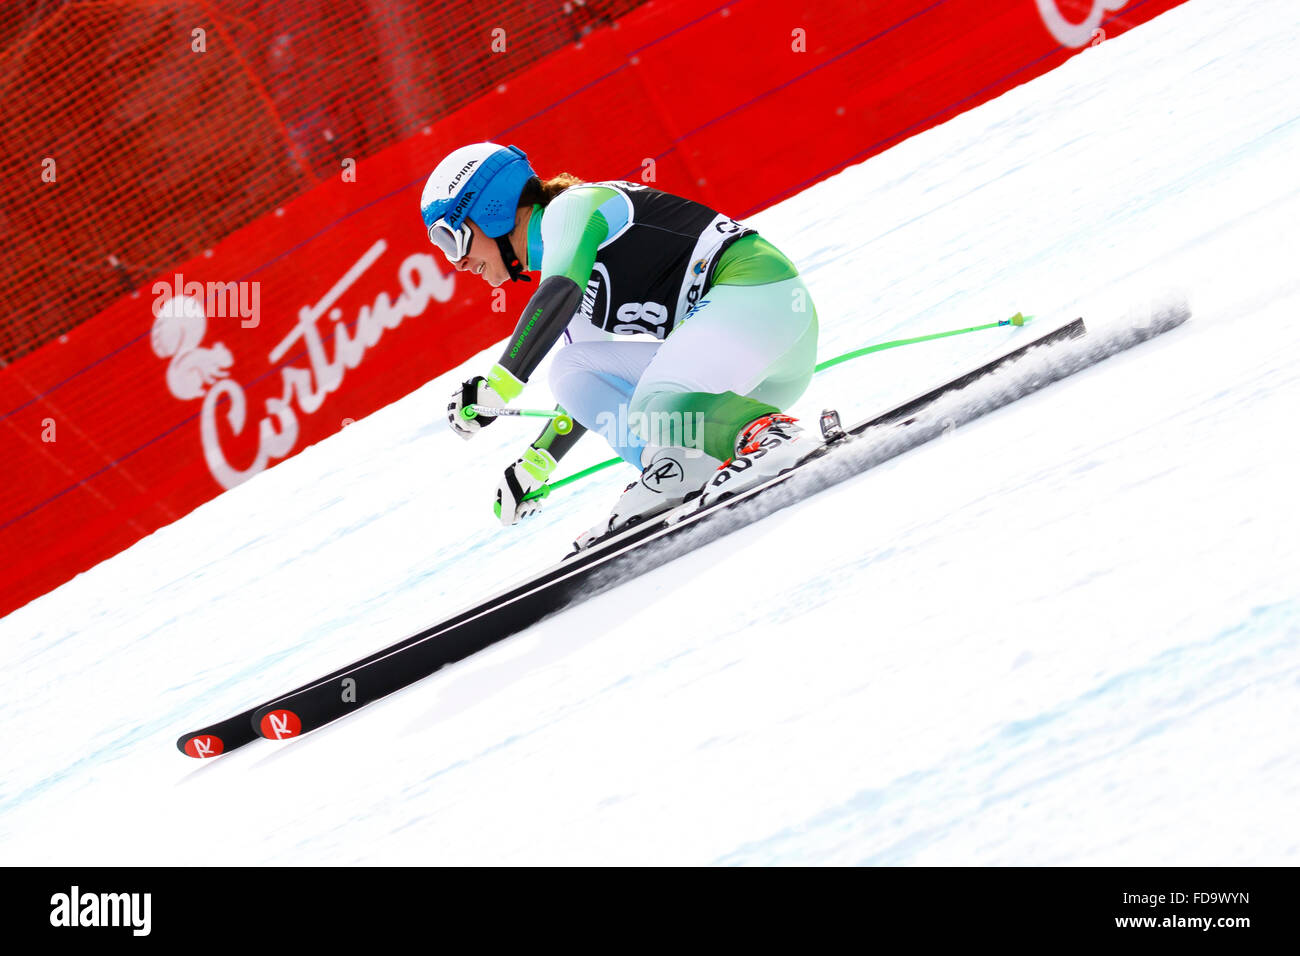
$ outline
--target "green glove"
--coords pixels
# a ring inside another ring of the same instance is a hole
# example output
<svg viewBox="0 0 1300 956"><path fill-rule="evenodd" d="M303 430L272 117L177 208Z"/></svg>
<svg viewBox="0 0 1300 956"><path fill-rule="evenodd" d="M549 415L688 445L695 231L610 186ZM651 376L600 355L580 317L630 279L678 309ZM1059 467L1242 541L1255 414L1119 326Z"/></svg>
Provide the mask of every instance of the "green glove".
<svg viewBox="0 0 1300 956"><path fill-rule="evenodd" d="M538 511L550 488L547 482L557 465L556 459L547 451L530 446L519 460L506 469L498 487L494 510L498 518L504 526L513 525L521 519Z"/></svg>

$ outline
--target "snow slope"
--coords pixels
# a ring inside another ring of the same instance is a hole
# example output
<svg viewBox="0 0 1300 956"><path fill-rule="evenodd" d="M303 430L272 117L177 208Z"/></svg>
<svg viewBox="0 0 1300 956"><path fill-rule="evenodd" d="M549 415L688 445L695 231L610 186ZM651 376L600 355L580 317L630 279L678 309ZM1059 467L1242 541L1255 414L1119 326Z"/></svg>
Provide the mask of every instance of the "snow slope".
<svg viewBox="0 0 1300 956"><path fill-rule="evenodd" d="M876 341L1031 312L1044 323L1083 315L1098 329L1144 315L1173 293L1187 296L1193 319L1174 331L574 608L314 735L283 745L261 742L203 765L178 755L173 739L383 646L553 560L609 507L629 472L608 472L563 490L530 525L502 531L490 519L494 482L533 432L506 420L466 445L447 431L442 412L452 383L494 360L496 349L246 484L1 621L0 859L12 864L490 863L1296 864L1300 843L1300 509L1295 508L1300 400L1300 76L1294 66L1300 7L1289 0L1189 3L1043 77L752 219L806 271L822 320L823 357ZM850 422L1004 348L1031 330L998 330L874 355L820 375L796 411L810 416L831 404ZM593 437L575 452L573 467L608 456ZM548 402L542 384L525 393L529 405Z"/></svg>

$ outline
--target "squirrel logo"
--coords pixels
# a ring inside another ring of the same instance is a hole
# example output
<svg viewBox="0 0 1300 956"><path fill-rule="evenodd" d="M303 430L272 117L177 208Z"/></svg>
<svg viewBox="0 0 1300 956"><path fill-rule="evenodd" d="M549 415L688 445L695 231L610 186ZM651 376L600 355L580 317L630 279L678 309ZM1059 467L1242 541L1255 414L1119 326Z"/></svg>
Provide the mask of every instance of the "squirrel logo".
<svg viewBox="0 0 1300 956"><path fill-rule="evenodd" d="M166 375L167 387L176 398L186 400L202 397L209 386L227 376L234 359L229 349L219 342L210 347L200 347L206 331L207 320L202 301L189 296L168 298L158 309L151 333L151 348L159 358L170 359Z"/></svg>

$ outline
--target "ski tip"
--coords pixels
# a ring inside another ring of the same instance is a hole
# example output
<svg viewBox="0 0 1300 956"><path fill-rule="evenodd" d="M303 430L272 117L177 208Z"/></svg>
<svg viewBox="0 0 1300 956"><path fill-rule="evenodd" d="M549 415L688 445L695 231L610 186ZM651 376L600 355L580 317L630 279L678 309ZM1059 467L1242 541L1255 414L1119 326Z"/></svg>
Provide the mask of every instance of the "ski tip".
<svg viewBox="0 0 1300 956"><path fill-rule="evenodd" d="M270 710L262 716L258 724L259 733L266 739L279 740L295 737L302 733L302 724L300 718L292 711L285 709Z"/></svg>
<svg viewBox="0 0 1300 956"><path fill-rule="evenodd" d="M177 741L177 745L181 752L193 758L204 759L220 755L224 750L224 744L221 738L215 735L199 733L186 736Z"/></svg>

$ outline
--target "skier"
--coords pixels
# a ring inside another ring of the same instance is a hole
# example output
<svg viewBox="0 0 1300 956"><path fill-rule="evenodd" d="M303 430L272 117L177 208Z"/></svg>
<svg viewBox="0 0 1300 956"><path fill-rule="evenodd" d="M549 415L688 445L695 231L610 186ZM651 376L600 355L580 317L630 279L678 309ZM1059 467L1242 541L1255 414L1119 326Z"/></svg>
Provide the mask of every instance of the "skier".
<svg viewBox="0 0 1300 956"><path fill-rule="evenodd" d="M793 263L752 229L697 202L628 181L586 182L567 174L542 181L519 148L479 142L453 151L432 171L421 196L421 212L430 239L458 271L481 275L492 287L542 274L498 363L485 375L468 379L451 397L447 416L454 431L468 440L495 417L464 412L472 404L500 407L517 398L541 361L562 336L567 340L549 371L552 392L574 426L562 434L553 420L500 480L494 509L505 526L537 511L558 461L586 430L599 430L619 454L641 472L616 502L608 518L577 539L579 548L699 496L702 503L791 469L819 444L783 410L803 394L814 371L819 326L811 298Z"/></svg>

